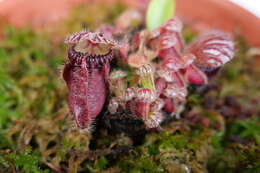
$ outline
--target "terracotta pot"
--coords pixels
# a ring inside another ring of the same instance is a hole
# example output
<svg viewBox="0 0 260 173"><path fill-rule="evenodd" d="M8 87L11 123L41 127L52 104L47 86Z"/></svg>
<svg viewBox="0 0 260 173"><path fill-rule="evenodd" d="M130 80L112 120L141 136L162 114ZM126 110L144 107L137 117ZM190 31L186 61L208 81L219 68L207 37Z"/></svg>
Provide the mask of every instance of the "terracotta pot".
<svg viewBox="0 0 260 173"><path fill-rule="evenodd" d="M251 45L260 47L260 32L257 31L260 27L260 19L249 12L227 0L177 0L177 15L192 26L199 31L203 31L212 28L225 30L237 34L241 34ZM58 21L68 15L68 11L75 5L82 2L89 3L93 3L94 1L98 1L104 3L109 3L111 4L117 0L53 0L49 1L45 0L0 0L0 18L12 25L17 26L31 25L36 28L46 27L47 26ZM130 6L144 10L148 0L120 0Z"/></svg>
<svg viewBox="0 0 260 173"><path fill-rule="evenodd" d="M184 20L190 24L195 28L199 30L205 30L211 28L215 28L225 30L237 34L241 34L251 45L260 47L260 34L259 30L260 26L260 19L246 10L235 4L229 1L225 0L196 0L196 2L192 0L177 0L177 15L181 16L183 20Z"/></svg>
<svg viewBox="0 0 260 173"><path fill-rule="evenodd" d="M71 8L76 4L80 2L80 0L10 0L0 0L0 17L6 22L12 25L20 27L20 26L24 26L29 25L34 27L35 28L41 28L54 23L58 21L58 20L67 16L70 8Z"/></svg>
<svg viewBox="0 0 260 173"><path fill-rule="evenodd" d="M176 15L182 19L186 23L187 23L199 32L211 29L219 29L230 32L237 35L241 35L247 40L249 44L253 46L260 47L260 34L259 30L260 26L260 18L254 15L248 11L241 7L227 0L176 0L177 7L176 11ZM140 1L144 2L146 0L125 0L128 4L143 10L144 6L144 3L135 3Z"/></svg>

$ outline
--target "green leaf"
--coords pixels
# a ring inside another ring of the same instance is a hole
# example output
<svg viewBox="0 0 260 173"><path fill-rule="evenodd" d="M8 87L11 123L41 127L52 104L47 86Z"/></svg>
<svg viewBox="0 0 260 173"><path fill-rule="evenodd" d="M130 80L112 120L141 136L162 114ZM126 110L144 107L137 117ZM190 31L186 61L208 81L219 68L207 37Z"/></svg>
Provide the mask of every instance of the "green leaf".
<svg viewBox="0 0 260 173"><path fill-rule="evenodd" d="M148 29L151 30L152 30L159 27L160 26L169 19L173 17L175 9L175 0L151 0L149 4L146 16L146 24Z"/></svg>

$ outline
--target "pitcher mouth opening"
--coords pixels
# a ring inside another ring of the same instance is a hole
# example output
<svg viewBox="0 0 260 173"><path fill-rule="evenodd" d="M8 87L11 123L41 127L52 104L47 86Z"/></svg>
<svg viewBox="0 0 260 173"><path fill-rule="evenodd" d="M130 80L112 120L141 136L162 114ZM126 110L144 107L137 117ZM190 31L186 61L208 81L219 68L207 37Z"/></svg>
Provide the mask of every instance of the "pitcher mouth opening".
<svg viewBox="0 0 260 173"><path fill-rule="evenodd" d="M68 57L71 63L76 66L80 65L84 60L84 62L88 68L98 68L103 66L111 61L113 57L113 49L117 47L118 46L116 42L108 37L99 32L90 32L86 30L71 35L66 38L65 43L69 44L69 48Z"/></svg>
<svg viewBox="0 0 260 173"><path fill-rule="evenodd" d="M74 49L74 46L72 46L69 50L68 55L69 59L73 65L78 66L80 66L82 63L82 61L86 61L86 64L88 68L97 68L102 67L106 64L107 64L112 60L113 56L113 50L111 49L107 54L99 55L92 55L88 53L83 53L79 52Z"/></svg>

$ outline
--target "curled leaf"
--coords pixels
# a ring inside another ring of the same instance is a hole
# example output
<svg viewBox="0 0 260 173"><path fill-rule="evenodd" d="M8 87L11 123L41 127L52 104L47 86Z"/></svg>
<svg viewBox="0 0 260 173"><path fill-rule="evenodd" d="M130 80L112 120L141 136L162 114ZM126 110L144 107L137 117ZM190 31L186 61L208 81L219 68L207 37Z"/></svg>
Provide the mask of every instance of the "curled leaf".
<svg viewBox="0 0 260 173"><path fill-rule="evenodd" d="M198 39L192 44L191 45L189 49L189 52L194 54L197 57L195 61L196 66L200 67L201 68L210 68L214 69L222 66L226 63L233 59L235 52L235 45L233 41L231 36L227 33L219 31L212 31L210 32L202 35L198 37Z"/></svg>

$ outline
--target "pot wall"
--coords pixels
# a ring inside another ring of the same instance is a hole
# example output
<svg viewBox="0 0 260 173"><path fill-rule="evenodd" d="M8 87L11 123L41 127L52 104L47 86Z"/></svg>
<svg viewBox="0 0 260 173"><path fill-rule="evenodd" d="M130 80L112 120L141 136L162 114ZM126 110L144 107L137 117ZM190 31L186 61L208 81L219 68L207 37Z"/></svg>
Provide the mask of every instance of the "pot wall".
<svg viewBox="0 0 260 173"><path fill-rule="evenodd" d="M234 33L243 35L251 45L260 47L260 32L258 31L260 27L260 19L238 6L227 0L176 0L177 4L177 16L179 16L197 30L202 31L213 28L220 29ZM75 5L81 2L89 3L90 2L97 1L111 4L118 0L53 0L49 1L45 0L0 0L0 18L10 24L17 26L31 25L36 28L40 28L48 26L51 24L56 22L68 15L68 11ZM123 2L132 7L139 8L143 10L149 0L120 0Z"/></svg>
<svg viewBox="0 0 260 173"><path fill-rule="evenodd" d="M251 45L260 47L260 34L259 30L260 26L260 18L253 15L239 6L229 1L225 0L177 0L177 15L182 17L182 19L186 21L193 26L196 30L206 30L210 28L216 28L224 30L238 34L242 34Z"/></svg>

